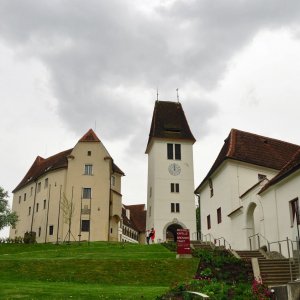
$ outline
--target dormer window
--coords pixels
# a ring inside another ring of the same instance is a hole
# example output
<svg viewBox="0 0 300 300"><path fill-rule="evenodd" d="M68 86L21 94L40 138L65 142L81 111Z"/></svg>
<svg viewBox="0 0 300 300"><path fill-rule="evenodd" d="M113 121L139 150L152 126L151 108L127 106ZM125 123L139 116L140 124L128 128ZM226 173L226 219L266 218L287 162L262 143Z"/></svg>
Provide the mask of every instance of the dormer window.
<svg viewBox="0 0 300 300"><path fill-rule="evenodd" d="M266 175L262 174L258 174L258 180L260 181L266 178Z"/></svg>

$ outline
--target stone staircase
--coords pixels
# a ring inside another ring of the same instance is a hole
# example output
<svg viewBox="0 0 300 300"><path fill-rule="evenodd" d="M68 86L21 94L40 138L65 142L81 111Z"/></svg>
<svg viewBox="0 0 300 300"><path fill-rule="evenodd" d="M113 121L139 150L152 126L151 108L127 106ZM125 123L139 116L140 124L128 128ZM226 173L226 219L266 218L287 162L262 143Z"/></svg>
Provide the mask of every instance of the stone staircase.
<svg viewBox="0 0 300 300"><path fill-rule="evenodd" d="M269 259L259 251L257 250L255 251L234 251L239 255L241 259L249 261L253 258L257 258L261 277L263 283L269 286L273 286L285 284L291 281L296 279L298 271L298 261L294 260L290 260L286 258L276 259ZM291 272L292 270L292 278L291 276Z"/></svg>

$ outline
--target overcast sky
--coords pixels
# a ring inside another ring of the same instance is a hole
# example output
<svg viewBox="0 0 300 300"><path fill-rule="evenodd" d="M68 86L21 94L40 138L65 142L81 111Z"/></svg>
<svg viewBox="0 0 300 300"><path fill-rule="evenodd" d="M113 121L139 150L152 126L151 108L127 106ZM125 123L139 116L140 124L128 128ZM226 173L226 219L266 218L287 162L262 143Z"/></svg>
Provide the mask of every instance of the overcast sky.
<svg viewBox="0 0 300 300"><path fill-rule="evenodd" d="M0 186L11 192L21 180L37 156L47 157L75 146L78 140L92 127L114 159L115 163L126 173L122 183L123 202L127 204L146 203L147 173L147 157L145 153L157 88L160 100L176 101L176 88L179 88L179 97L196 140L194 151L195 187L199 184L210 168L231 128L235 128L299 144L300 80L300 0L254 0L112 0L108 1L92 0L53 0L49 1L31 0L0 0L0 91L1 107L0 130L1 147L0 164ZM7 230L0 234L7 235Z"/></svg>

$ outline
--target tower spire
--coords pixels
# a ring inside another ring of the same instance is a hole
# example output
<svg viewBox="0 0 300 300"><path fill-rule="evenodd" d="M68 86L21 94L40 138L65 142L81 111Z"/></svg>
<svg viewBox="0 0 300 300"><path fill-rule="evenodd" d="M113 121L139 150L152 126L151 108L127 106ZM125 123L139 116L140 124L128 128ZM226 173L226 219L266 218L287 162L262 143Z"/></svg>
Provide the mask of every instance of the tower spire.
<svg viewBox="0 0 300 300"><path fill-rule="evenodd" d="M179 89L178 88L176 89L177 93L177 102L179 102L179 91L178 93Z"/></svg>

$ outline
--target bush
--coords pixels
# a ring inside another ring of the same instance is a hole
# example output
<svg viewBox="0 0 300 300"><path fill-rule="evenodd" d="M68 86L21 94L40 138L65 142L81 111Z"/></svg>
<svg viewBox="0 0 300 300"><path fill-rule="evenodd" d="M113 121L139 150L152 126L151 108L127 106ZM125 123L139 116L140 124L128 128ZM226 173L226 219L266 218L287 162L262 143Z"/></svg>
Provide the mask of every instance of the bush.
<svg viewBox="0 0 300 300"><path fill-rule="evenodd" d="M27 244L31 244L36 243L36 232L30 231L32 232L25 232L24 237L24 243Z"/></svg>
<svg viewBox="0 0 300 300"><path fill-rule="evenodd" d="M218 280L224 281L229 283L236 282L252 282L253 278L251 266L249 263L243 261L236 258L227 251L225 250L215 250L197 249L193 251L193 256L200 258L198 269L194 278L201 279L214 278Z"/></svg>

